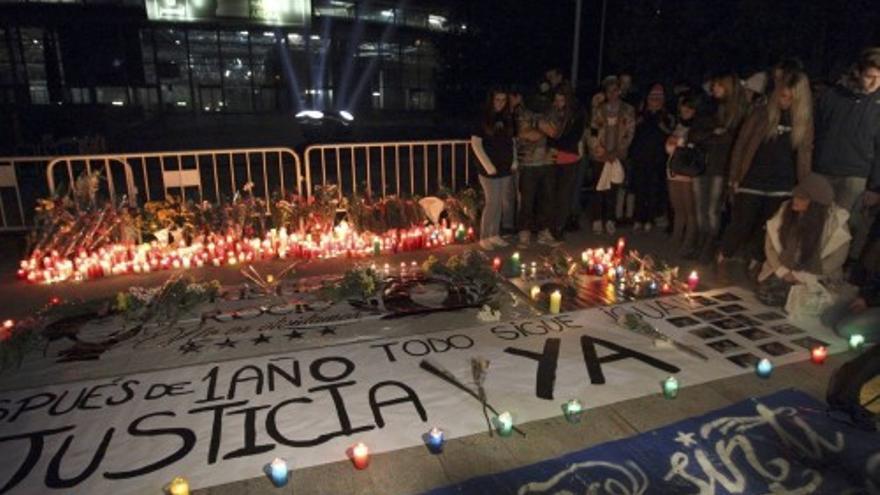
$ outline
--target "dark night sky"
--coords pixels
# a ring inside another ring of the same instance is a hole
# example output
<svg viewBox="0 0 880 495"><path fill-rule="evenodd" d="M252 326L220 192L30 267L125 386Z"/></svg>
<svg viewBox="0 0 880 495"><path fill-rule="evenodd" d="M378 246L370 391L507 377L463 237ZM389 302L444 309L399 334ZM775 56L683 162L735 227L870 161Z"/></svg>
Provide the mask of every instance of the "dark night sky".
<svg viewBox="0 0 880 495"><path fill-rule="evenodd" d="M688 78L696 83L713 71L733 70L745 75L771 65L784 56L796 56L802 60L813 78L828 78L838 75L853 61L861 47L880 43L880 0L607 0L604 75L626 69L633 72L640 83L656 80L667 82ZM556 64L568 71L571 63L574 10L575 0L476 0L465 5L476 28L470 33L473 38L459 41L464 45L447 61L463 73L455 76L460 80L481 81L481 91L492 82L532 85L547 65ZM602 0L584 0L579 79L585 85L595 85L601 8Z"/></svg>

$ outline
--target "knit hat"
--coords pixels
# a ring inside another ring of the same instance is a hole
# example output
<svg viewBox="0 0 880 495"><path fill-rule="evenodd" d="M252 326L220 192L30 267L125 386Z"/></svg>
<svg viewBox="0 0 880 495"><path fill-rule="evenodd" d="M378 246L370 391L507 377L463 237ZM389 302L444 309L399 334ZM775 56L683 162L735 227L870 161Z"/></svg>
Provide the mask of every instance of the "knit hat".
<svg viewBox="0 0 880 495"><path fill-rule="evenodd" d="M760 94L764 94L766 89L767 83L767 76L766 72L761 71L757 72L748 78L743 82L743 87L756 93Z"/></svg>
<svg viewBox="0 0 880 495"><path fill-rule="evenodd" d="M822 176L814 173L810 173L796 185L792 192L794 196L805 198L823 205L831 205L834 199L834 192L832 187L828 180Z"/></svg>

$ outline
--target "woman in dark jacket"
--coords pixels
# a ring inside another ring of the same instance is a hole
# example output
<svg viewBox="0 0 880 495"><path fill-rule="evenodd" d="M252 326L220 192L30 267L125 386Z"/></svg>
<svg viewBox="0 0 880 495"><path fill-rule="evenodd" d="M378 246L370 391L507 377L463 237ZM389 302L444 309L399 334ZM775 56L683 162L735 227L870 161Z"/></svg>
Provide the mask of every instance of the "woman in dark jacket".
<svg viewBox="0 0 880 495"><path fill-rule="evenodd" d="M629 156L630 182L632 190L635 196L634 231L639 231L643 229L647 232L653 228L654 219L662 215L667 203L666 170L665 166L668 158L665 149L666 140L675 127L675 118L666 111L664 87L659 83L651 86L643 105L643 110L637 121Z"/></svg>
<svg viewBox="0 0 880 495"><path fill-rule="evenodd" d="M555 203L556 207L554 212L553 235L557 240L561 240L573 205L574 191L576 187L577 167L581 165L581 159L583 155L582 139L585 125L585 114L578 106L571 91L565 86L556 91L550 114L550 118L554 132L548 137L548 145L554 158L555 186Z"/></svg>
<svg viewBox="0 0 880 495"><path fill-rule="evenodd" d="M756 108L743 125L732 154L729 184L735 194L731 222L723 236L719 263L735 255L742 249L755 267L763 258L764 225L777 211L782 203L790 197L793 187L810 172L813 141L812 99L807 76L801 72L792 72L785 75L774 90L767 105Z"/></svg>

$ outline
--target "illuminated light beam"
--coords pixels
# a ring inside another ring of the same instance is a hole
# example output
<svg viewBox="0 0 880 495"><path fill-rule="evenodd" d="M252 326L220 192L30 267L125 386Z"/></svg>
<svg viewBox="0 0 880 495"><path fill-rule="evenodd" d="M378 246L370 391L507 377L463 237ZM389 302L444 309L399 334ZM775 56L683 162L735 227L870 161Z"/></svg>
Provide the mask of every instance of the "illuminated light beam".
<svg viewBox="0 0 880 495"><path fill-rule="evenodd" d="M361 76L350 98L345 103L342 108L355 108L358 101L365 88L372 78L376 68L378 56L371 59L366 70L362 72ZM381 55L382 45L387 43L396 26L395 24L388 24L383 31L379 42L378 51ZM408 1L404 0L397 5L396 10L401 11L406 8Z"/></svg>
<svg viewBox="0 0 880 495"><path fill-rule="evenodd" d="M323 20L318 56L318 68L317 73L313 74L313 83L312 87L316 89L324 89L324 73L326 69L326 65L329 49L329 43L325 40L329 40L331 21L331 17L324 17ZM320 91L317 98L312 97L312 107L325 109L324 98L324 91ZM327 43L327 47L325 49L325 43Z"/></svg>
<svg viewBox="0 0 880 495"><path fill-rule="evenodd" d="M363 39L364 25L363 21L359 17L355 19L355 24L350 37L345 57L345 63L341 77L339 86L337 90L337 102L339 107L345 107L345 100L355 63L355 56L361 40ZM369 6L371 2L367 1L364 8Z"/></svg>
<svg viewBox="0 0 880 495"><path fill-rule="evenodd" d="M286 78L288 82L287 84L290 95L291 104L295 106L294 111L299 112L304 107L299 87L290 57L287 38L283 36L280 29L276 28L275 33L275 38L279 51L279 55Z"/></svg>

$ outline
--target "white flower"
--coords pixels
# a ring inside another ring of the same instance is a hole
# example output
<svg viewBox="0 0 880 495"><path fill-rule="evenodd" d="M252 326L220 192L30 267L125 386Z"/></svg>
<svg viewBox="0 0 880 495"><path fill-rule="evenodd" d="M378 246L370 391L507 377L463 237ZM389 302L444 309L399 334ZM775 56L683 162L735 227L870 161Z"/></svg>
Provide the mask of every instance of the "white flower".
<svg viewBox="0 0 880 495"><path fill-rule="evenodd" d="M499 321L501 316L501 312L493 309L487 305L483 305L483 306L477 315L478 319L483 322L495 322Z"/></svg>

